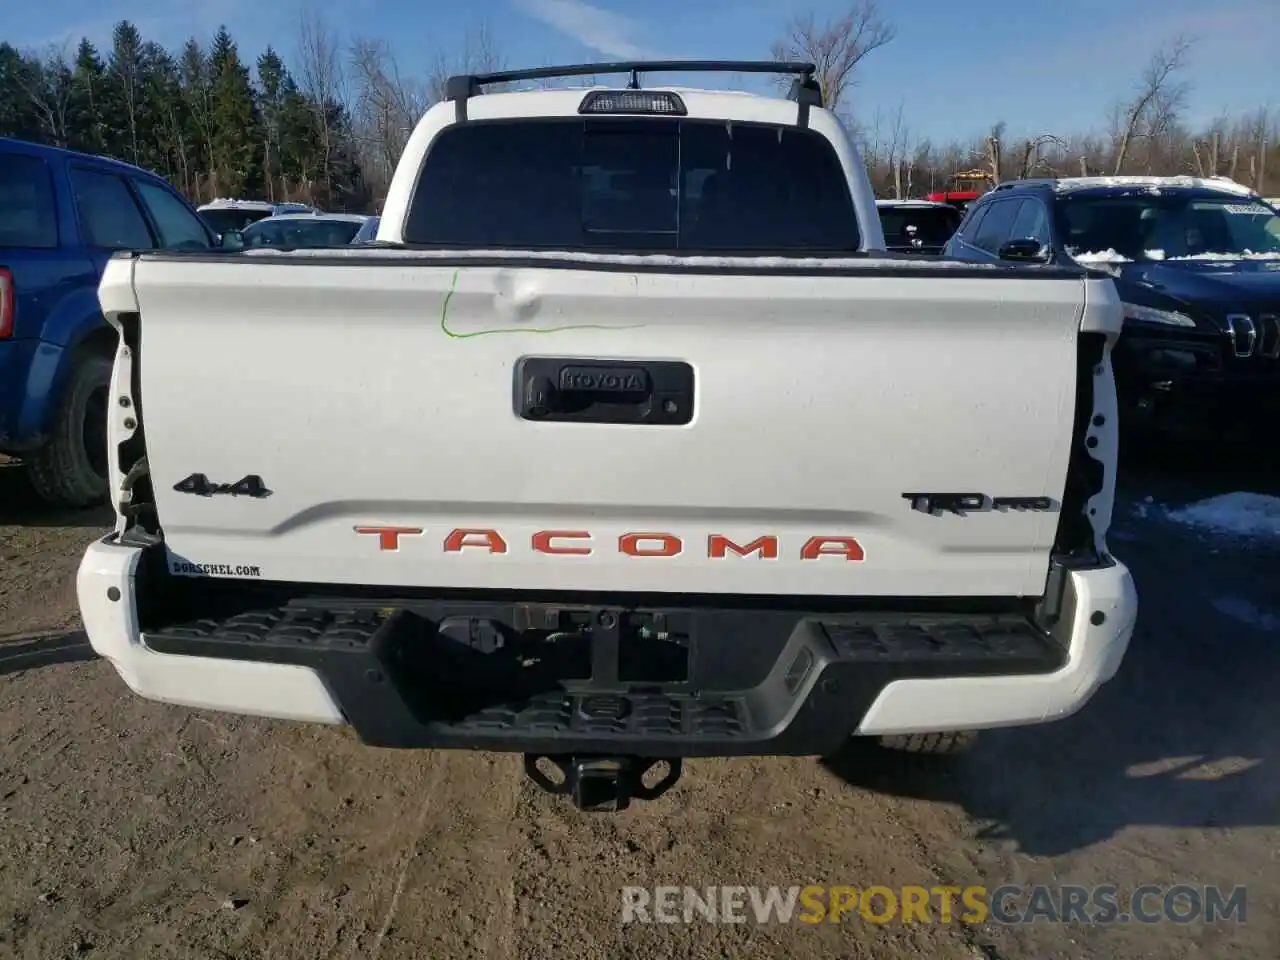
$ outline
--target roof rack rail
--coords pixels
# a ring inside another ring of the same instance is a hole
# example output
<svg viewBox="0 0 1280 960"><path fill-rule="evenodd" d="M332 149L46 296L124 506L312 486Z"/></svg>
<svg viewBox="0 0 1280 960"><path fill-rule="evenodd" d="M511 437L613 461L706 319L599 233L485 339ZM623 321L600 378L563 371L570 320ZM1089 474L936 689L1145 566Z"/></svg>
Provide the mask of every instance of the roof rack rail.
<svg viewBox="0 0 1280 960"><path fill-rule="evenodd" d="M457 122L467 120L466 102L472 97L482 94L484 86L529 80L625 73L629 75L627 89L640 89L639 76L644 73L671 72L766 73L796 76L788 96L800 105L801 125L807 125L809 106L823 106L820 86L814 78L816 65L809 62L787 61L701 61L656 60L652 61L620 61L534 68L478 74L463 74L451 76L446 81L444 99L455 102Z"/></svg>
<svg viewBox="0 0 1280 960"><path fill-rule="evenodd" d="M1022 187L1048 185L1052 185L1056 183L1059 178L1047 177L1042 177L1038 178L1030 178L1020 179L1016 178L1003 181L995 185L994 190L1005 190Z"/></svg>

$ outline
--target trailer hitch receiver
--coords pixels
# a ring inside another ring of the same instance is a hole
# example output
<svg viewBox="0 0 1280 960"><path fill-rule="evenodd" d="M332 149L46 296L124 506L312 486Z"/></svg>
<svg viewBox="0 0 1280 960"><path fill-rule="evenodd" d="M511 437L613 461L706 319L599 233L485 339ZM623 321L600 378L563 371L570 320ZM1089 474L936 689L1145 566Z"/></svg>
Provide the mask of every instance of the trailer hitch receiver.
<svg viewBox="0 0 1280 960"><path fill-rule="evenodd" d="M660 759L631 756L575 755L548 755L526 754L525 759L525 772L538 786L550 793L569 796L575 807L585 811L615 812L627 809L632 799L643 800L655 799L668 791L678 781L681 774L680 759ZM652 784L645 783L645 777L657 764L666 764L668 769L665 775ZM537 764L543 758L559 769L562 779L557 783Z"/></svg>

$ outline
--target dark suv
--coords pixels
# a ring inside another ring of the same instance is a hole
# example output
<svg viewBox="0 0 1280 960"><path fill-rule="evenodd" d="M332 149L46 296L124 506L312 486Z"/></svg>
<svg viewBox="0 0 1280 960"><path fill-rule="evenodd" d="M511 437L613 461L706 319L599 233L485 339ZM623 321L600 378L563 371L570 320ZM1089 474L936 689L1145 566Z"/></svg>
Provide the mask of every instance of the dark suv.
<svg viewBox="0 0 1280 960"><path fill-rule="evenodd" d="M1125 426L1165 429L1249 429L1259 418L1271 424L1280 412L1280 216L1257 195L1233 182L1213 179L1112 177L1007 182L975 202L943 252L947 256L974 261L1012 261L1078 265L1113 277L1126 311L1126 328L1112 356Z"/></svg>
<svg viewBox="0 0 1280 960"><path fill-rule="evenodd" d="M877 200L877 209L888 251L936 255L941 253L946 242L953 235L961 220L961 212L951 204L920 200Z"/></svg>

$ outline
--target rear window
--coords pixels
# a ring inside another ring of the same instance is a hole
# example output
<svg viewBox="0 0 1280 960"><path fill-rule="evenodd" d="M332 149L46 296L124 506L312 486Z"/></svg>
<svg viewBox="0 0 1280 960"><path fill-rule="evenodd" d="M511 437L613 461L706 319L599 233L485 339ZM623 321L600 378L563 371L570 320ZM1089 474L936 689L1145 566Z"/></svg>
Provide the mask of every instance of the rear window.
<svg viewBox="0 0 1280 960"><path fill-rule="evenodd" d="M925 245L941 246L950 239L961 219L961 213L953 207L947 206L927 207L921 206L879 207L879 214L886 242L890 246L910 246L913 240L918 240Z"/></svg>
<svg viewBox="0 0 1280 960"><path fill-rule="evenodd" d="M216 233L221 234L235 230L242 230L252 224L269 216L270 210L239 210L231 208L216 208L199 211L199 217Z"/></svg>
<svg viewBox="0 0 1280 960"><path fill-rule="evenodd" d="M58 244L57 216L51 177L47 164L40 158L20 154L0 153L0 247L17 248L56 248Z"/></svg>
<svg viewBox="0 0 1280 960"><path fill-rule="evenodd" d="M318 248L344 246L350 244L362 224L358 221L286 218L266 218L252 225L243 232L243 238L247 247L273 247L285 249Z"/></svg>
<svg viewBox="0 0 1280 960"><path fill-rule="evenodd" d="M447 128L430 148L422 170L405 231L406 243L481 248L622 250L629 251L849 253L859 246L857 223L843 170L831 145L822 135L803 128L693 120L592 118L588 119L475 122Z"/></svg>

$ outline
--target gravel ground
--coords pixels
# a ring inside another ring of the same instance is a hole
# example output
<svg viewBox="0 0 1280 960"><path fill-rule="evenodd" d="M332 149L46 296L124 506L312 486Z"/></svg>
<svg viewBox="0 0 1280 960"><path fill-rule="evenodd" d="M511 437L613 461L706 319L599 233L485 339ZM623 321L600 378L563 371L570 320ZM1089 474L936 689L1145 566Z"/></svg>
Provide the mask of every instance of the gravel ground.
<svg viewBox="0 0 1280 960"><path fill-rule="evenodd" d="M1113 548L1135 570L1142 601L1140 628L1120 675L1074 718L1037 728L988 733L971 754L950 762L923 762L860 746L835 759L693 761L672 793L614 816L579 814L524 781L517 756L365 749L345 730L202 713L140 701L88 647L78 628L72 577L84 544L109 524L109 514L58 515L36 506L14 467L0 465L0 957L385 958L717 957L1162 958L1275 957L1280 937L1280 760L1273 735L1280 724L1280 605L1276 602L1280 552L1246 541L1226 542L1180 528L1138 503L1148 490L1162 502L1205 495L1207 481L1136 479L1119 512ZM870 924L853 915L837 925L621 925L622 885L943 884L1211 884L1248 886L1248 923L1127 925ZM1256 478L1232 478L1223 489L1261 489Z"/></svg>

